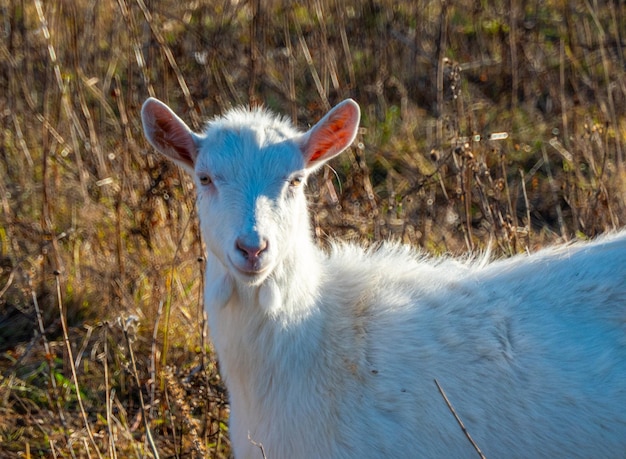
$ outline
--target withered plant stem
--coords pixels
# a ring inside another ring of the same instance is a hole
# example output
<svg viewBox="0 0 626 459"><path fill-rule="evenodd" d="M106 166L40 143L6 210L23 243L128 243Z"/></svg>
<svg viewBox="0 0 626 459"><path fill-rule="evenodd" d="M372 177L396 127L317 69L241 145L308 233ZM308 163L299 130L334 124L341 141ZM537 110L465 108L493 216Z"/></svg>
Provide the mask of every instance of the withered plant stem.
<svg viewBox="0 0 626 459"><path fill-rule="evenodd" d="M60 274L55 272L57 299L60 319L64 341L68 355L68 361L71 369L73 382L77 400L83 420L85 428L92 446L96 453L99 459L103 459L95 440L91 426L84 407L81 394L71 346L68 333L67 320L63 305L60 280Z"/></svg>
<svg viewBox="0 0 626 459"><path fill-rule="evenodd" d="M460 427L462 431L466 437L481 459L487 459L477 444L471 436L469 432L460 418L457 413L453 406L450 402L445 392L436 378L434 381L438 389L447 406L453 415Z"/></svg>

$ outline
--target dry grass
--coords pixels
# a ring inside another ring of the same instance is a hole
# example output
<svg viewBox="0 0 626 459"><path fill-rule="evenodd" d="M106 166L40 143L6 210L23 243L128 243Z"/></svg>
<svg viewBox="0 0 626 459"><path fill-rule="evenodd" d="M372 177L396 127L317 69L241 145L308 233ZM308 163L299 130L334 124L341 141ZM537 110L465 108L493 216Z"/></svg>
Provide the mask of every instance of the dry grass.
<svg viewBox="0 0 626 459"><path fill-rule="evenodd" d="M357 99L363 110L363 128L356 145L309 184L316 235L322 243L330 236L368 240L398 238L436 254L481 250L490 245L502 257L561 240L591 236L623 226L626 221L626 87L624 50L626 19L619 2L481 2L400 1L363 1L350 6L335 0L318 0L296 5L286 2L130 0L79 1L0 0L0 306L0 457L145 457L229 457L226 398L206 330L202 301L202 250L195 219L190 180L154 154L141 135L138 109L149 94L169 102L192 125L200 129L202 119L236 104L263 104L291 116L303 129L318 119L327 108L348 96Z"/></svg>

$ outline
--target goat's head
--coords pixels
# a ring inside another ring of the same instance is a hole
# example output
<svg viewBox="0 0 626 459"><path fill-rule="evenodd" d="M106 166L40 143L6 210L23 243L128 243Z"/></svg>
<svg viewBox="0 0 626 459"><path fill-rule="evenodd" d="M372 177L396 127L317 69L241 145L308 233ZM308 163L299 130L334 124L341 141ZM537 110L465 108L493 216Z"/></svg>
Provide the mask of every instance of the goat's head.
<svg viewBox="0 0 626 459"><path fill-rule="evenodd" d="M192 174L197 188L197 204L203 235L208 248L234 277L248 284L259 284L269 275L288 252L297 255L298 247L310 238L303 186L310 173L349 146L356 136L360 115L359 105L349 99L339 104L306 133L299 133L286 121L261 110L234 110L209 123L204 133L196 134L162 102L150 97L143 105L142 116L144 132L148 140L157 150Z"/></svg>

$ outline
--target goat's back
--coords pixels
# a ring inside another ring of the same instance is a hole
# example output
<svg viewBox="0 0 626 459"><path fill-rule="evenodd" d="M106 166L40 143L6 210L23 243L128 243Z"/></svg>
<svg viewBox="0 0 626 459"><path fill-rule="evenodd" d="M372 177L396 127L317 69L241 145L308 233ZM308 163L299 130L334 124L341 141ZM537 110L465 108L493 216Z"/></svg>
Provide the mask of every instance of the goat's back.
<svg viewBox="0 0 626 459"><path fill-rule="evenodd" d="M389 456L457 457L475 454L435 385L437 379L467 428L488 457L614 457L617 452L626 452L626 287L626 234L619 234L588 244L576 244L491 263L475 261L434 260L414 255L407 249L389 244L367 253L354 246L337 246L328 259L323 308L327 309L326 337L330 367L344 385L337 409L345 430L367 434L351 445L363 445L363 455L372 450L389 452Z"/></svg>

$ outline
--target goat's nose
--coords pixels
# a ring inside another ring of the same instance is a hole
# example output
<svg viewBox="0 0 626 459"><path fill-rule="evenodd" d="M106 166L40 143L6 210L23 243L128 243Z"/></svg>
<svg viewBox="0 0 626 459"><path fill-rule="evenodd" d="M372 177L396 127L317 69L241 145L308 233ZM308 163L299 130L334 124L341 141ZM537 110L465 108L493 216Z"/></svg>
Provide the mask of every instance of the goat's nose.
<svg viewBox="0 0 626 459"><path fill-rule="evenodd" d="M267 250L268 245L267 240L263 239L258 240L254 243L250 243L246 241L239 237L236 241L236 247L243 255L245 259L250 260L254 260L258 258L263 251Z"/></svg>

